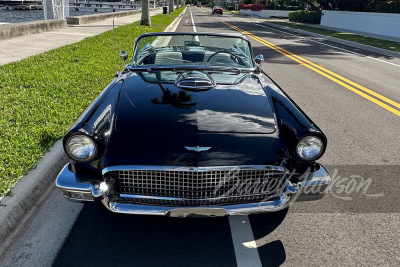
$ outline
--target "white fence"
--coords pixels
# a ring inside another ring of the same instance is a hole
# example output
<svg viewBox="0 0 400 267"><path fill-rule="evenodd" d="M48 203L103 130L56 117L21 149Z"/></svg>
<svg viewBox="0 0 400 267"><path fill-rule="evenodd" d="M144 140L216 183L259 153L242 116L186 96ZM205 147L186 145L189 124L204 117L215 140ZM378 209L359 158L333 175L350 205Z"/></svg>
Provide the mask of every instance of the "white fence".
<svg viewBox="0 0 400 267"><path fill-rule="evenodd" d="M287 18L290 11L286 10L263 10L259 11L243 10L244 9L240 10L240 14L241 13L249 15L253 15L258 16L263 18L278 17L285 17Z"/></svg>
<svg viewBox="0 0 400 267"><path fill-rule="evenodd" d="M348 30L368 33L388 36L400 38L400 14L381 13L365 12L332 11L326 11L326 10L322 12L321 25L324 26L343 29Z"/></svg>

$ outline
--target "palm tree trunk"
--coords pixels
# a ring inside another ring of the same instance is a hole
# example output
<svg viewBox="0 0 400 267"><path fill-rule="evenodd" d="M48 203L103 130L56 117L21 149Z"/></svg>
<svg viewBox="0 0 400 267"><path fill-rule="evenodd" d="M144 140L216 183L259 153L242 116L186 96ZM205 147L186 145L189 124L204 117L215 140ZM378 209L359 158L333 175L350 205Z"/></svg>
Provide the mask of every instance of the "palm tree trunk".
<svg viewBox="0 0 400 267"><path fill-rule="evenodd" d="M151 21L149 11L149 0L141 0L142 7L141 17L141 21L140 25L151 26Z"/></svg>
<svg viewBox="0 0 400 267"><path fill-rule="evenodd" d="M173 11L174 13L174 0L169 0L169 13L170 15Z"/></svg>

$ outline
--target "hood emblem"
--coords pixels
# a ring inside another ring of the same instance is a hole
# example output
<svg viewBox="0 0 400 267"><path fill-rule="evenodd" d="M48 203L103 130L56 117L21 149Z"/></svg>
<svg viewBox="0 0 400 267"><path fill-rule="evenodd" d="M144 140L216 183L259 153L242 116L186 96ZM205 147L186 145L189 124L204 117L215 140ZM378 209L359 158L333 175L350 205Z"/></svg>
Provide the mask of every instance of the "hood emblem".
<svg viewBox="0 0 400 267"><path fill-rule="evenodd" d="M207 151L213 147L201 147L197 146L195 147L191 147L185 146L185 150L186 149L190 151L200 152L203 151Z"/></svg>

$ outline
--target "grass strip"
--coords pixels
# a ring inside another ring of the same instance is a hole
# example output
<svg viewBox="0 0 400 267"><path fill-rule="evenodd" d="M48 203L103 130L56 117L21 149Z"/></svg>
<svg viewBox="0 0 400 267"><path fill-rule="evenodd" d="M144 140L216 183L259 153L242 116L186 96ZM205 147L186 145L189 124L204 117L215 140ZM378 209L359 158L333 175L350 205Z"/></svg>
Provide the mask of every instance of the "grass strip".
<svg viewBox="0 0 400 267"><path fill-rule="evenodd" d="M249 16L249 15L242 13L239 12L241 11L231 11L225 10L227 11L223 11L229 13L233 15L242 16Z"/></svg>
<svg viewBox="0 0 400 267"><path fill-rule="evenodd" d="M344 32L340 32L331 30L324 29L308 26L300 24L287 22L277 22L267 21L270 23L288 27L302 30L319 34L337 38L366 45L368 45L380 48L397 52L400 52L400 43L398 42L391 41L364 36L356 34Z"/></svg>
<svg viewBox="0 0 400 267"><path fill-rule="evenodd" d="M58 48L20 61L0 66L0 198L4 196L19 179L31 169L42 156L55 142L61 138L69 127L81 113L114 77L116 57L114 47L114 34L112 30L96 36L85 39L77 43ZM142 33L163 31L185 8L181 8L170 14L152 16L152 27L140 26L140 21L124 26L115 29L117 40L117 51L123 50L128 51L132 54L134 39ZM123 69L123 62L118 57L118 70Z"/></svg>

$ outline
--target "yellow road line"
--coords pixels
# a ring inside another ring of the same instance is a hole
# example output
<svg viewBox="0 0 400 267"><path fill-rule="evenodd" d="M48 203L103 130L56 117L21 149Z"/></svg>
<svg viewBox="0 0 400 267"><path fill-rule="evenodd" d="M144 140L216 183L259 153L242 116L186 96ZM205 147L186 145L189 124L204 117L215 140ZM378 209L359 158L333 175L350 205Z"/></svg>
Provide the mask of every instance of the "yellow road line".
<svg viewBox="0 0 400 267"><path fill-rule="evenodd" d="M208 13L205 11L204 11L201 9L197 7L196 7L198 10L204 13Z"/></svg>
<svg viewBox="0 0 400 267"><path fill-rule="evenodd" d="M235 26L223 20L219 19L219 21L243 34L248 36L257 41L286 56L302 65L339 84L357 94L363 97L393 113L400 116L400 111L378 100L379 99L395 107L400 108L400 104L363 86L356 83L346 78L312 62L301 57L286 50L263 39L254 35ZM371 97L371 95L375 97Z"/></svg>

